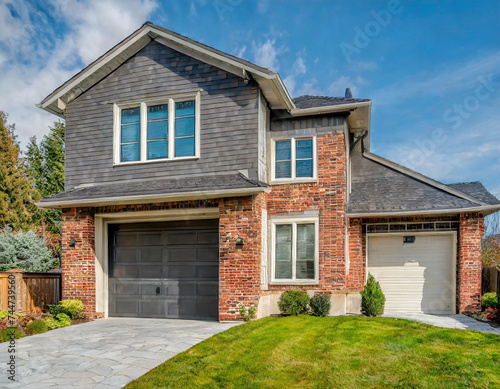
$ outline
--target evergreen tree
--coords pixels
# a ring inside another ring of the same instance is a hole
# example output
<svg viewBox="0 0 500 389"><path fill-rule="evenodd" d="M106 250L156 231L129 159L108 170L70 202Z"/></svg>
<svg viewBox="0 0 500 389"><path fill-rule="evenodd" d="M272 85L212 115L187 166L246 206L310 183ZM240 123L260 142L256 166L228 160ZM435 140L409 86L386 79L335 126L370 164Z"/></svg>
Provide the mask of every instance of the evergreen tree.
<svg viewBox="0 0 500 389"><path fill-rule="evenodd" d="M30 175L34 180L36 190L44 197L51 196L60 192L64 191L64 156L65 128L63 123L58 121L49 129L49 134L44 136L39 145L35 137L31 138L27 148L25 164ZM60 234L61 230L61 212L58 210L39 210L38 217L42 225L46 224L49 230L53 234Z"/></svg>
<svg viewBox="0 0 500 389"><path fill-rule="evenodd" d="M33 184L25 173L22 165L19 159L19 144L17 143L13 125L7 125L7 116L4 112L0 111L0 224L10 226L16 229L30 229L33 223L33 217L37 212L36 206L32 204L40 198L38 191L33 188Z"/></svg>

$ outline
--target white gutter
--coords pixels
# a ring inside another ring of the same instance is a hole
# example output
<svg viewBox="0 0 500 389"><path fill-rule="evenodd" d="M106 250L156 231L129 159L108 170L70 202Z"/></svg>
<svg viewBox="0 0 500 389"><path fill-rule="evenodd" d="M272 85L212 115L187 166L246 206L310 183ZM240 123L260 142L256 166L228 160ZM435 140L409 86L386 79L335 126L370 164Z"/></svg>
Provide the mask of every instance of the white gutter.
<svg viewBox="0 0 500 389"><path fill-rule="evenodd" d="M433 210L402 211L392 212L369 212L349 213L346 215L350 218L358 218L381 217L408 216L415 215L433 215L454 214L458 213L479 212L484 214L485 216L492 213L496 212L500 210L500 204L495 205L491 205L474 207L464 208L445 209Z"/></svg>
<svg viewBox="0 0 500 389"><path fill-rule="evenodd" d="M290 110L291 116L305 116L309 115L320 114L349 111L358 108L367 107L371 107L371 101L367 101L365 102L361 102L345 104L340 104L328 106L315 107L307 108L295 108Z"/></svg>
<svg viewBox="0 0 500 389"><path fill-rule="evenodd" d="M248 195L253 195L270 191L265 187L258 187L256 188L230 189L211 191L198 191L163 194L141 195L116 197L106 197L86 199L38 202L34 204L40 208L51 209L77 207L97 207L111 205L118 205L148 203L166 202L190 200L209 199L224 197L238 197Z"/></svg>

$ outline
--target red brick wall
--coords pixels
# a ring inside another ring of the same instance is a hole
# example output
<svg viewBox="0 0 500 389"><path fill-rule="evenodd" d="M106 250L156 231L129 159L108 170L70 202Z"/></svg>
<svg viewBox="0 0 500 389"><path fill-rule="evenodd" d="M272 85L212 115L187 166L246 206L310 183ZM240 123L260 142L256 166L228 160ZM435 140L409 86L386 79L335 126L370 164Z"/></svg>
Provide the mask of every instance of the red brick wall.
<svg viewBox="0 0 500 389"><path fill-rule="evenodd" d="M366 248L365 239L362 232L362 219L349 219L348 222L349 266L347 278L347 289L354 291L360 291L364 286L365 281L366 263L366 257L365 250Z"/></svg>
<svg viewBox="0 0 500 389"><path fill-rule="evenodd" d="M261 273L261 222L262 210L265 206L265 194L242 198L233 198L221 199L219 211L220 240L219 301L219 320L226 320L239 319L238 308L242 303L247 308L252 305L257 305L259 296ZM237 237L243 238L244 244L238 248L235 243Z"/></svg>
<svg viewBox="0 0 500 389"><path fill-rule="evenodd" d="M313 183L275 185L270 187L270 192L267 196L267 206L268 216L311 210L319 210L319 286L304 286L305 289L316 289L328 291L345 289L346 284L345 251L345 219L346 183L346 165L344 135L341 131L324 135L319 135L317 139L318 161L318 181ZM268 289L288 289L292 286L272 286Z"/></svg>
<svg viewBox="0 0 500 389"><path fill-rule="evenodd" d="M480 310L481 305L481 286L482 268L481 245L481 240L484 234L484 218L476 213L464 213L460 215L459 252L457 285L458 287L458 306L459 312Z"/></svg>
<svg viewBox="0 0 500 389"><path fill-rule="evenodd" d="M95 234L93 210L85 208L72 208L62 214L62 299L81 299L87 312L95 312L96 303L95 298ZM70 241L73 238L76 242L74 248L70 247Z"/></svg>

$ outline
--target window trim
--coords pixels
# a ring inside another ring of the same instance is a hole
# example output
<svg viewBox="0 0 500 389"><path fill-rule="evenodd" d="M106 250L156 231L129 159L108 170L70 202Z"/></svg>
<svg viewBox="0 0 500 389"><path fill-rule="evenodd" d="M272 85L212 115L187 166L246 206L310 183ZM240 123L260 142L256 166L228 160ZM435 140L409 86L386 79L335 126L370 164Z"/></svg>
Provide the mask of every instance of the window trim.
<svg viewBox="0 0 500 389"><path fill-rule="evenodd" d="M113 166L120 166L162 162L169 161L195 160L200 158L200 122L201 124L200 114L201 110L200 105L200 89L199 91L174 95L168 97L118 103L113 103ZM167 158L148 159L147 140L147 107L162 104L168 104L168 131L167 135L168 143L168 154ZM175 157L175 103L192 100L195 100L195 155L191 156L187 156ZM140 147L139 160L123 162L121 160L121 110L138 106L140 106Z"/></svg>
<svg viewBox="0 0 500 389"><path fill-rule="evenodd" d="M271 138L271 177L270 184L295 183L317 182L317 135L300 135L297 135L285 137ZM296 140L306 140L308 139L312 139L312 145L313 177L296 177ZM282 141L286 141L291 140L291 177L280 178L276 178L276 142Z"/></svg>
<svg viewBox="0 0 500 389"><path fill-rule="evenodd" d="M319 284L319 217L298 217L293 218L282 218L271 220L270 224L271 226L271 266L270 285L315 285ZM297 254L296 250L297 230L297 224L315 224L315 254L314 263L314 279L296 279L296 258ZM275 275L276 261L276 225L281 225L284 224L292 224L292 279L276 279Z"/></svg>

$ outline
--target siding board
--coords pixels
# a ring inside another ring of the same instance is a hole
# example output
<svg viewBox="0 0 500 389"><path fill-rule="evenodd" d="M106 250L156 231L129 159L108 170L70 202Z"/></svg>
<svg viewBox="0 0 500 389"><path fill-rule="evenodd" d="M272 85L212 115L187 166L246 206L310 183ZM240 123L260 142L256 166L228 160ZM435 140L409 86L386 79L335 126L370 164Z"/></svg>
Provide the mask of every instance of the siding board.
<svg viewBox="0 0 500 389"><path fill-rule="evenodd" d="M258 153L257 146L257 106L258 86L254 83L245 84L243 80L233 75L156 43L152 42L133 57L96 85L67 105L66 118L66 190L82 184L115 182L124 180L209 174L247 169L255 178ZM163 97L181 92L202 88L201 97L201 151L199 160L157 162L148 164L113 167L113 102Z"/></svg>

